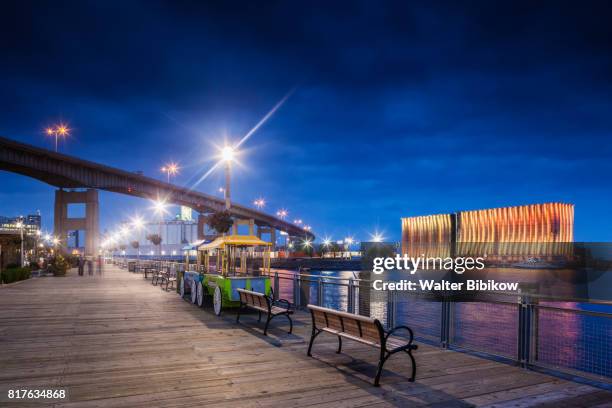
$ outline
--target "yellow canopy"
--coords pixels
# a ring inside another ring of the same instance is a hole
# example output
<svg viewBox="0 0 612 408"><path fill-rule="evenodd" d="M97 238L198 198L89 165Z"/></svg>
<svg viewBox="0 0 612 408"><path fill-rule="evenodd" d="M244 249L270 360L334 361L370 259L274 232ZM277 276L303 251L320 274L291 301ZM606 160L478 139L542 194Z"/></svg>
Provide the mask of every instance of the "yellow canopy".
<svg viewBox="0 0 612 408"><path fill-rule="evenodd" d="M198 250L209 250L217 248L223 248L227 245L252 246L269 246L273 245L269 242L264 241L259 238L255 236L249 235L229 235L216 238L216 239L209 243L204 244L198 247Z"/></svg>

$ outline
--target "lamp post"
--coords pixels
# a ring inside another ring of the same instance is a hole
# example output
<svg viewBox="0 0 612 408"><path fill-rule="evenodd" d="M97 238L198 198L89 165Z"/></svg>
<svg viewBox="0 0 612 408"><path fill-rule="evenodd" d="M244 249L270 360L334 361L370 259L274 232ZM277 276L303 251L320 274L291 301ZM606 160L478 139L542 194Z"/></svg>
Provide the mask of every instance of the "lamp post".
<svg viewBox="0 0 612 408"><path fill-rule="evenodd" d="M170 183L170 178L175 175L179 172L179 168L177 164L175 163L169 163L161 168L161 171L167 174L167 182Z"/></svg>
<svg viewBox="0 0 612 408"><path fill-rule="evenodd" d="M230 210L231 204L230 198L231 196L230 192L231 172L231 163L234 158L235 153L233 148L229 146L225 146L222 150L222 158L225 163L225 190L224 188L225 206L226 210Z"/></svg>
<svg viewBox="0 0 612 408"><path fill-rule="evenodd" d="M265 200L263 198L259 198L254 200L253 204L260 210L265 206Z"/></svg>
<svg viewBox="0 0 612 408"><path fill-rule="evenodd" d="M140 263L140 245L139 247L140 241L140 236L141 230L143 226L143 222L142 218L138 217L135 217L132 221L132 225L136 230L137 232L136 237L138 245L137 249L136 247L137 253L137 258L138 266Z"/></svg>
<svg viewBox="0 0 612 408"><path fill-rule="evenodd" d="M25 267L24 252L24 242L23 229L24 225L22 221L20 221L15 225L19 228L20 232L20 261L21 267Z"/></svg>
<svg viewBox="0 0 612 408"><path fill-rule="evenodd" d="M162 229L163 215L167 212L166 208L167 204L163 201L162 200L158 200L154 202L154 204L153 208L156 214L159 215L159 227L158 229L160 241L162 238ZM160 243L159 248L159 252L160 258L161 260L162 251L163 239Z"/></svg>
<svg viewBox="0 0 612 408"><path fill-rule="evenodd" d="M45 129L45 133L49 136L54 136L55 138L55 152L58 152L58 140L59 136L60 136L64 137L69 135L70 133L70 129L65 124L61 123L60 124L49 127Z"/></svg>
<svg viewBox="0 0 612 408"><path fill-rule="evenodd" d="M345 241L347 249L347 259L351 259L351 251L350 247L353 243L354 241L352 237L348 237L344 239L346 240Z"/></svg>

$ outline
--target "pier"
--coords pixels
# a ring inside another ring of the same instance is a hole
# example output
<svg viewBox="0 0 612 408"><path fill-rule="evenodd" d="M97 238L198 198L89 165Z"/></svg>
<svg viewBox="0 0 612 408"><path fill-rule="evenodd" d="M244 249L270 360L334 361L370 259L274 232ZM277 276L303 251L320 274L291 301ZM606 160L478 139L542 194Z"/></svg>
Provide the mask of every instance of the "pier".
<svg viewBox="0 0 612 408"><path fill-rule="evenodd" d="M237 325L233 311L216 317L209 306L202 309L183 300L174 291L166 292L138 275L107 264L101 274L80 276L73 270L64 278L38 278L3 286L0 292L0 387L61 387L68 390L68 401L50 404L56 407L180 407L212 405L216 407L253 406L261 407L348 406L404 407L409 406L489 406L504 407L542 404L546 406L603 406L612 400L612 392L471 355L420 343L415 356L418 367L415 383L408 382L410 362L400 356L389 360L384 370L380 389L371 385L378 356L370 347L347 343L342 354L335 354L336 338L321 335L311 358L305 356L310 331L310 316L303 312L297 312L293 335L287 334L288 326L284 320L274 321L266 338L255 314L246 314ZM13 404L20 407L45 405L38 402Z"/></svg>

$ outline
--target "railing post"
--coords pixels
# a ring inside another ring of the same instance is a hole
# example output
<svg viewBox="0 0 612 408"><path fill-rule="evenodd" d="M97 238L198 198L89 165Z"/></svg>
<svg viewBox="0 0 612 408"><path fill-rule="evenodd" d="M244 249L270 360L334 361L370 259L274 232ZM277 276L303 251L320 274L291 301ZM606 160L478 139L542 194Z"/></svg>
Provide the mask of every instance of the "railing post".
<svg viewBox="0 0 612 408"><path fill-rule="evenodd" d="M300 283L301 281L299 272L295 274L294 273L293 279L294 301L296 308L300 308L301 306L301 287L300 289L301 284Z"/></svg>
<svg viewBox="0 0 612 408"><path fill-rule="evenodd" d="M519 316L517 349L517 359L521 367L528 367L532 361L532 348L535 343L535 337L537 337L537 331L535 330L536 318L534 305L530 296L521 296L519 307Z"/></svg>
<svg viewBox="0 0 612 408"><path fill-rule="evenodd" d="M279 276L277 271L275 271L274 274L273 288L274 294L274 300L278 300L279 298L280 285L279 284Z"/></svg>
<svg viewBox="0 0 612 408"><path fill-rule="evenodd" d="M440 343L442 348L449 348L450 344L451 330L452 320L452 302L449 295L443 295L441 305L441 322Z"/></svg>
<svg viewBox="0 0 612 408"><path fill-rule="evenodd" d="M349 279L348 288L348 303L347 307L349 313L355 313L355 305L354 286L354 282L352 278Z"/></svg>
<svg viewBox="0 0 612 408"><path fill-rule="evenodd" d="M319 275L318 279L317 296L317 305L319 306L323 306L323 281L321 277Z"/></svg>
<svg viewBox="0 0 612 408"><path fill-rule="evenodd" d="M395 291L387 291L387 328L390 329L394 327L395 327L395 295L394 297Z"/></svg>

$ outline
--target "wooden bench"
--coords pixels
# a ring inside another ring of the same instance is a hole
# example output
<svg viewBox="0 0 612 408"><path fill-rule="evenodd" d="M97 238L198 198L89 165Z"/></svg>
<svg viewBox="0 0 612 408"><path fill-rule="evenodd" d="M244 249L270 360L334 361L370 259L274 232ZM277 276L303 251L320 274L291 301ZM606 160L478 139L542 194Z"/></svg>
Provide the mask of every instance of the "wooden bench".
<svg viewBox="0 0 612 408"><path fill-rule="evenodd" d="M414 382L416 373L416 363L411 350L416 350L418 346L413 343L414 336L412 330L406 326L398 326L386 332L379 320L372 318L308 304L307 308L311 311L312 323L312 332L309 344L307 355L312 356L311 351L315 339L322 331L338 336L338 346L337 353L341 353L342 345L342 338L353 340L381 350L374 385L378 386L384 363L393 354L403 351L407 353L412 363L412 374L409 381ZM393 336L397 330L405 330L409 335L409 339Z"/></svg>
<svg viewBox="0 0 612 408"><path fill-rule="evenodd" d="M290 316L294 311L290 309L290 303L283 299L281 299L275 302L263 293L255 292L243 289L237 289L240 297L240 308L239 306L236 322L239 322L241 310L245 308L250 308L259 311L259 317L258 321L261 321L262 313L266 313L266 322L264 330L264 335L267 335L267 330L270 322L274 317L282 315L286 316L288 318L290 325L289 334L292 333L293 324Z"/></svg>
<svg viewBox="0 0 612 408"><path fill-rule="evenodd" d="M168 291L171 284L173 288L175 288L175 284L177 280L177 275L175 269L174 271L172 267L166 267L166 268L165 272L160 273L159 278L161 280L160 287L165 290ZM164 282L165 284L165 289L164 286Z"/></svg>

